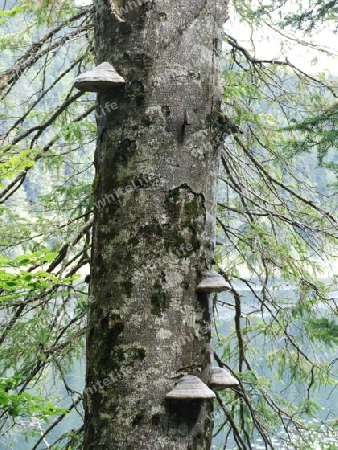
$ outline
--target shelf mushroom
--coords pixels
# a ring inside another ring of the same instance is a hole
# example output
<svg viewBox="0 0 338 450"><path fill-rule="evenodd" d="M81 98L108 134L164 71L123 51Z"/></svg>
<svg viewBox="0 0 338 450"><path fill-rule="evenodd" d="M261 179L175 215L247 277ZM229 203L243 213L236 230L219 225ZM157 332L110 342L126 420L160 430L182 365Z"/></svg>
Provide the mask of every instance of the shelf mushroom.
<svg viewBox="0 0 338 450"><path fill-rule="evenodd" d="M202 274L202 278L201 282L197 285L196 290L198 292L212 293L215 292L222 292L226 290L230 290L231 288L230 284L219 274L213 271L209 271Z"/></svg>
<svg viewBox="0 0 338 450"><path fill-rule="evenodd" d="M111 64L107 62L102 63L93 69L89 71L79 75L74 81L74 86L78 89L85 92L92 92L101 93L109 91L120 87L125 85L125 80L119 75Z"/></svg>
<svg viewBox="0 0 338 450"><path fill-rule="evenodd" d="M221 390L229 387L233 387L239 385L239 381L234 377L233 377L229 371L223 368L214 368L212 369L211 380L211 388L215 391Z"/></svg>
<svg viewBox="0 0 338 450"><path fill-rule="evenodd" d="M196 376L187 375L182 377L176 385L166 396L167 399L178 400L189 400L211 398L215 398L215 393L211 389Z"/></svg>

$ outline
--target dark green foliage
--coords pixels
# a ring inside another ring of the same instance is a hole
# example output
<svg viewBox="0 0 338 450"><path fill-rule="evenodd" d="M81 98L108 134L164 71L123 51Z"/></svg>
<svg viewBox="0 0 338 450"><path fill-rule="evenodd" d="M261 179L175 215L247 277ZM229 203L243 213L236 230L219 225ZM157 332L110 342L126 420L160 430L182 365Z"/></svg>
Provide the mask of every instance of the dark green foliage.
<svg viewBox="0 0 338 450"><path fill-rule="evenodd" d="M310 339L314 341L322 341L326 346L333 347L338 344L338 325L335 320L326 318L316 318L314 319L310 319L307 324L309 332Z"/></svg>
<svg viewBox="0 0 338 450"><path fill-rule="evenodd" d="M295 26L299 29L303 29L306 31L310 31L315 30L319 23L331 21L335 26L335 31L337 31L338 6L336 0L317 0L310 3L310 7L299 13L287 15L285 19L281 22L282 26L289 25Z"/></svg>

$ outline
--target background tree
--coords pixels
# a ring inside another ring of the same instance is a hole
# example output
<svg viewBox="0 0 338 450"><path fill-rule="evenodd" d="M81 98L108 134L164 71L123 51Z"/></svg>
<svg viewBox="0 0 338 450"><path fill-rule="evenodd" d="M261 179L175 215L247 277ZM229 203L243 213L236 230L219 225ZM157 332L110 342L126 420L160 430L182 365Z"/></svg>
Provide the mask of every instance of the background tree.
<svg viewBox="0 0 338 450"><path fill-rule="evenodd" d="M51 437L47 433L66 417L70 426L78 425L80 421L74 422L74 410L81 414L81 384L71 382L67 375L75 360L83 355L87 292L78 272L88 262L92 204L91 193L93 158L90 148L95 140L96 131L93 114L94 103L72 89L73 78L88 57L88 40L92 27L90 10L74 10L71 1L57 5L47 2L34 2L30 4L22 2L7 2L1 14L1 31L0 44L4 56L1 78L2 94L1 129L1 243L2 247L1 270L1 371L2 381L0 390L3 408L1 415L2 445L11 445L19 436L36 436L30 440L32 448L40 442L52 444L54 437L59 438L54 446L74 442L79 427L74 427L74 436ZM53 379L64 385L64 389L53 387ZM61 410L52 405L46 406L46 399L61 406Z"/></svg>
<svg viewBox="0 0 338 450"><path fill-rule="evenodd" d="M315 349L318 343L325 343L327 347L335 347L337 338L336 320L337 306L329 294L331 288L319 281L321 271L330 272L330 264L335 260L337 237L336 200L331 189L335 183L336 156L332 151L336 142L335 125L336 96L333 79L322 74L316 76L305 74L303 69L286 58L260 58L228 34L224 89L225 111L234 118L243 135L235 134L226 141L222 158L223 172L220 185L224 187L218 219L222 244L219 248L219 259L229 278L234 282L232 296L222 299L235 311L233 332L219 338L220 354L229 367L237 367L237 374L242 381L240 393L228 393L223 397L222 406L228 426L228 446L235 438L239 448L251 448L253 429L257 432L266 447L304 448L310 444L328 449L337 440L334 429L336 412L326 411L326 421L317 417L321 406L315 402L317 388L337 385L334 353L327 353L325 358ZM285 20L275 13L280 6L275 4L253 10L250 3L243 4L238 1L237 6L242 18L252 24L255 19L267 21L270 28L286 36ZM251 310L245 304L236 280L247 286L256 302ZM291 282L299 299L290 304L284 285ZM309 416L318 418L317 426L311 426L311 434L303 431L308 428ZM320 166L333 169L332 173L317 168L316 157ZM229 421L235 417L235 427Z"/></svg>
<svg viewBox="0 0 338 450"><path fill-rule="evenodd" d="M291 59L261 58L252 45L234 38L235 28L228 22L224 52L224 115L219 117L220 124L232 119L231 131L237 133L218 142L227 142L223 149L218 218L219 231L217 260L233 287L232 293L218 297L216 305L221 314L217 324L218 362L233 370L241 383L239 390L222 393L215 408L216 421L214 446L248 448L263 439L267 449L283 445L287 448L335 448L335 411L319 415L315 400L318 389L336 385L336 300L328 294L331 288L319 281L321 268L331 264L336 254L336 159L335 152L336 104L335 79L325 74L307 73ZM88 301L82 268L88 261L93 205L92 191L93 149L96 136L94 96L70 90L74 77L94 64L92 53L92 8L74 9L72 2L38 2L31 4L15 1L2 5L0 46L5 56L1 63L2 110L1 115L1 239L2 243L1 296L1 381L0 386L2 445L15 445L18 435L34 435L25 446L31 448L75 448L80 445L82 429L81 384L70 377L69 370L83 352L84 324ZM295 10L295 2L271 3L255 9L250 2L235 2L232 16L236 15L254 31L265 21L272 31L280 33L281 44L287 49L287 41L318 49L318 55L324 54L310 33L317 33L320 23L317 15L303 37L284 27ZM291 283L298 295L298 301L290 303L281 284L273 282L276 277ZM257 302L257 309L248 310L239 282L245 283ZM333 25L334 4L326 4L326 14L321 16L325 27ZM320 6L300 4L297 14L317 11ZM222 323L222 305L227 307L229 320L225 329ZM304 28L309 26L307 21L289 21ZM62 427L65 417L70 431ZM325 169L317 169L317 160ZM44 397L52 402L47 406Z"/></svg>

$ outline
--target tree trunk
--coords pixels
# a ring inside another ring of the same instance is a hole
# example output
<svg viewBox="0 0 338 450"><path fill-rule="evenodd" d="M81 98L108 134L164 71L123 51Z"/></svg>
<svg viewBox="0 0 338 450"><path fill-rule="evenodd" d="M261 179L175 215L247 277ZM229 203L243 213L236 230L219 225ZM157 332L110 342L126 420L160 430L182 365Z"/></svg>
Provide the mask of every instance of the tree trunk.
<svg viewBox="0 0 338 450"><path fill-rule="evenodd" d="M95 49L98 62L109 61L126 81L125 89L98 95L98 140L95 158L95 218L91 267L90 292L91 297L87 341L87 371L85 395L85 450L150 449L209 449L211 444L212 418L212 400L198 400L194 402L170 402L164 398L183 375L196 375L208 385L211 365L211 309L208 297L195 291L203 272L211 267L213 262L218 162L218 149L215 143L215 130L221 98L221 80L219 62L222 40L222 24L226 18L226 3L222 0L95 0L94 4L95 14ZM110 107L115 101L117 109Z"/></svg>

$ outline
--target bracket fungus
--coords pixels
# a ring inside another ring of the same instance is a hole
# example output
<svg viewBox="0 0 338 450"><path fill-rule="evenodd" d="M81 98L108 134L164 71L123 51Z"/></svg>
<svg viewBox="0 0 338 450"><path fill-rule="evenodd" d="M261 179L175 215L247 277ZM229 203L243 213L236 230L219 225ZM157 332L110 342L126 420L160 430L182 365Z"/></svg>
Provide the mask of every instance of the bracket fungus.
<svg viewBox="0 0 338 450"><path fill-rule="evenodd" d="M167 399L178 400L189 400L211 398L215 397L214 392L204 383L196 376L187 375L182 377L176 385L166 396Z"/></svg>
<svg viewBox="0 0 338 450"><path fill-rule="evenodd" d="M239 385L239 381L234 377L233 377L229 371L223 368L213 368L212 370L211 379L211 383L210 383L213 390L216 391L235 386Z"/></svg>
<svg viewBox="0 0 338 450"><path fill-rule="evenodd" d="M85 92L92 92L101 93L105 92L121 87L125 84L125 80L119 75L111 64L107 62L102 63L93 69L89 71L79 75L74 81L74 86L78 89Z"/></svg>
<svg viewBox="0 0 338 450"><path fill-rule="evenodd" d="M196 291L201 292L209 293L218 292L222 292L226 290L230 290L231 288L230 284L219 274L213 271L209 271L202 274L202 279L200 283L196 286Z"/></svg>

